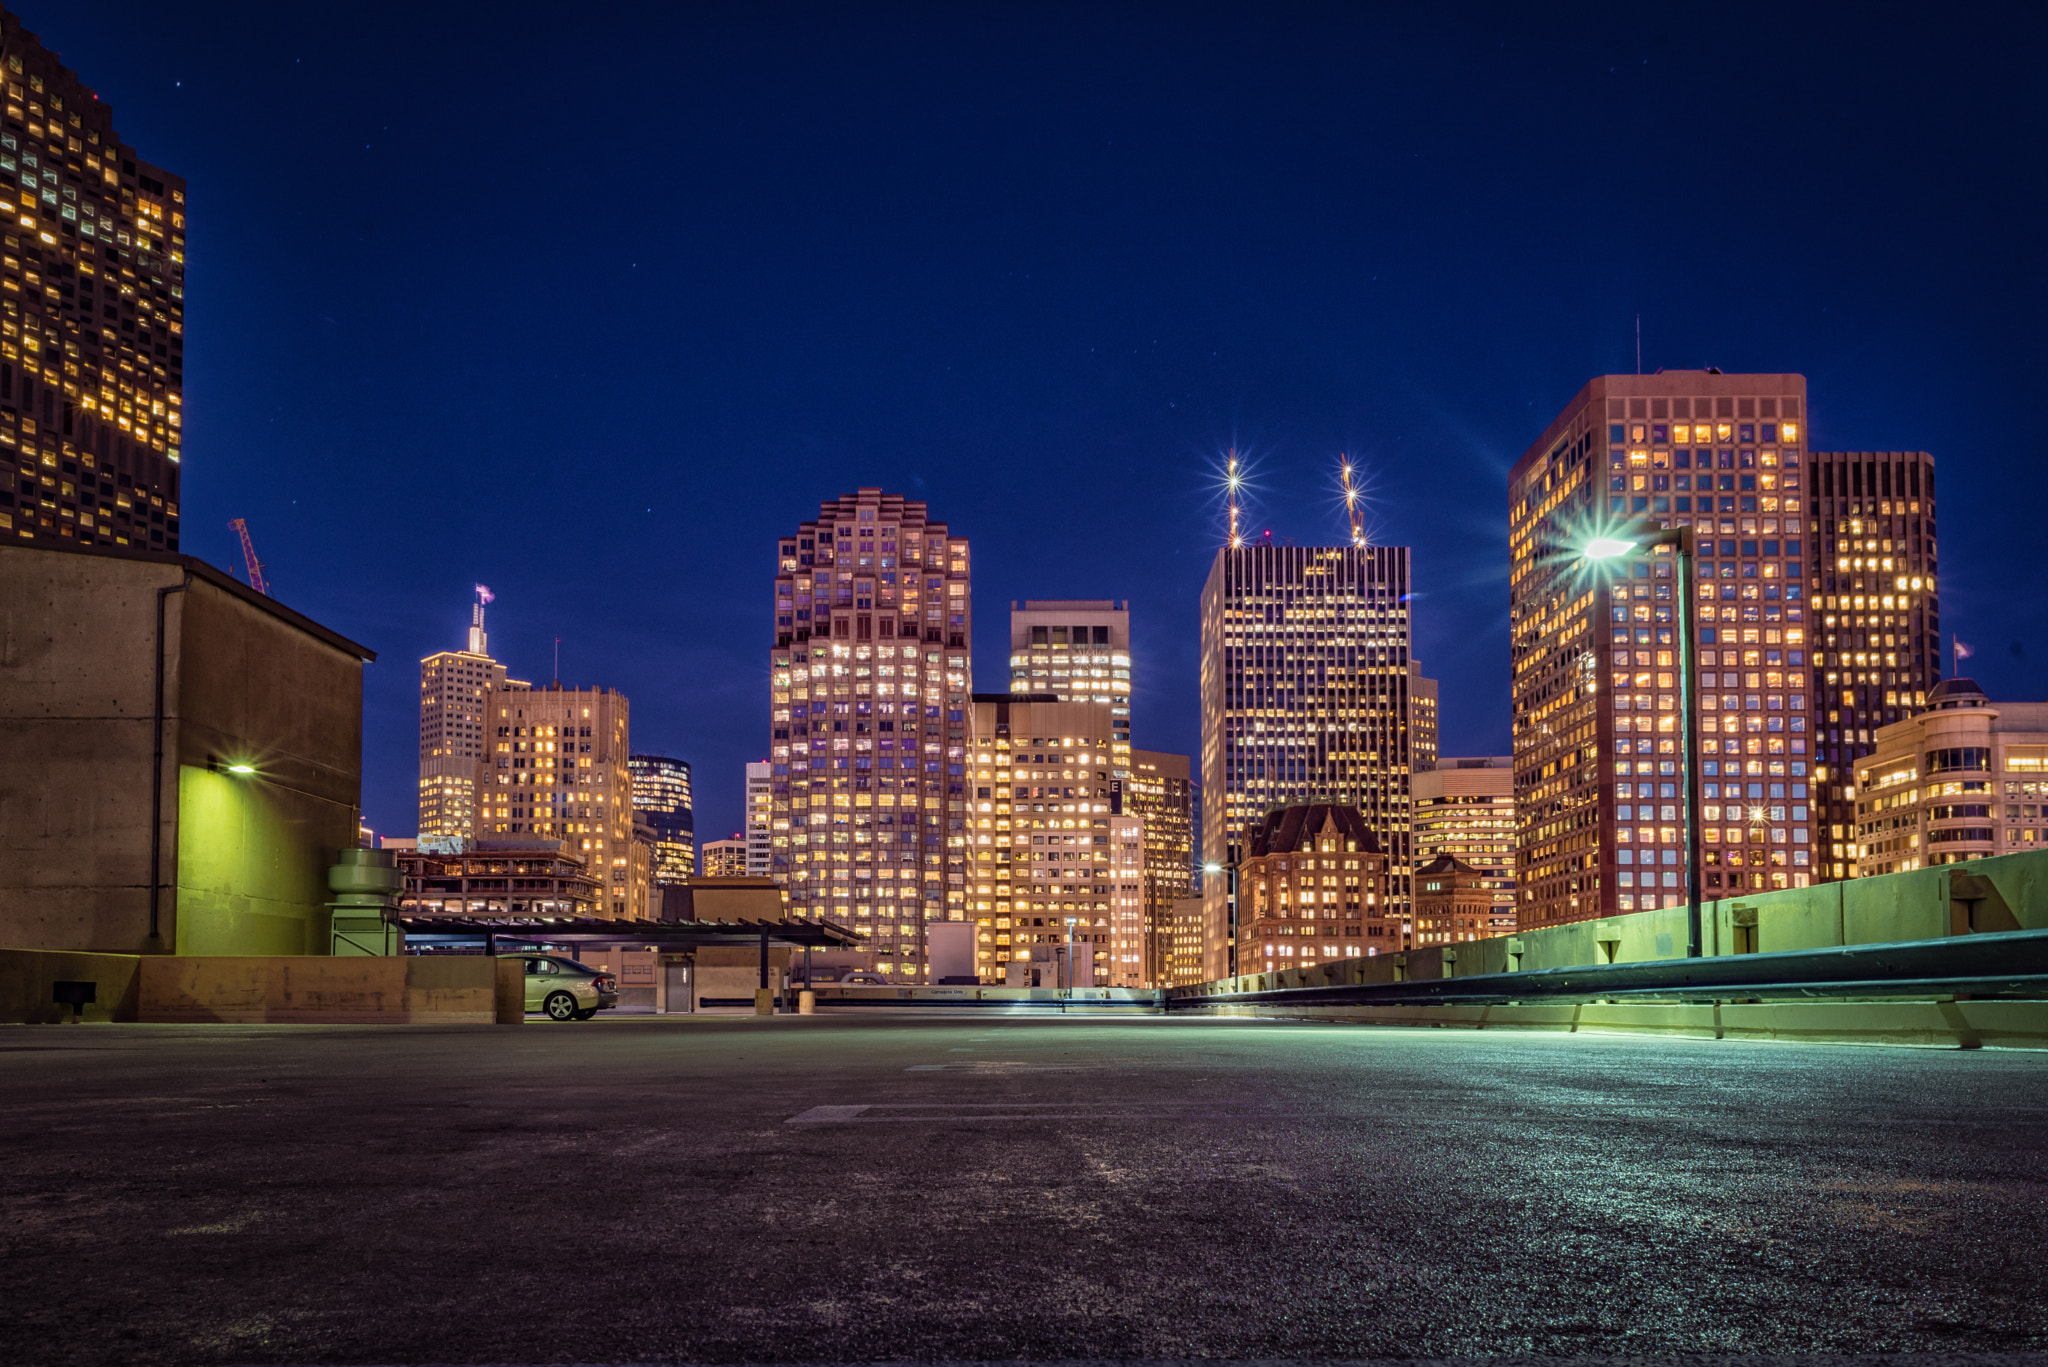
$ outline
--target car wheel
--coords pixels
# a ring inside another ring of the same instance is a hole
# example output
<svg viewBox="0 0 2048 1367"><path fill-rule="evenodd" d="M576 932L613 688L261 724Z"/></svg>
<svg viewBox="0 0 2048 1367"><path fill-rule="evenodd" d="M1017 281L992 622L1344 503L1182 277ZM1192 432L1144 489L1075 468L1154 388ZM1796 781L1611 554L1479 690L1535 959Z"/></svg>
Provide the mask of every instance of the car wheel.
<svg viewBox="0 0 2048 1367"><path fill-rule="evenodd" d="M544 1002L543 1011L552 1020L566 1022L576 1018L579 1010L574 995L565 991L559 991L549 995Z"/></svg>
<svg viewBox="0 0 2048 1367"><path fill-rule="evenodd" d="M575 1019L580 1021L587 1020L594 1018L598 1012L598 1008L587 1008L578 1010L575 1014Z"/></svg>

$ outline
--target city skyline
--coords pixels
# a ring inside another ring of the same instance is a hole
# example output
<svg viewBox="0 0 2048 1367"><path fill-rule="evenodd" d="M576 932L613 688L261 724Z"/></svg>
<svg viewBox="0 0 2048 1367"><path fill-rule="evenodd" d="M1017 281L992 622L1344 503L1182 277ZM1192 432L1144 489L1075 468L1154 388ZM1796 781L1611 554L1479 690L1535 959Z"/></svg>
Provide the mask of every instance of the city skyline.
<svg viewBox="0 0 2048 1367"><path fill-rule="evenodd" d="M605 236L574 291L552 289L522 232L476 241L474 198L444 174L426 131L462 119L526 130L473 148L476 179L521 184L539 164L637 184L639 159L535 113L506 30L481 36L447 12L411 16L406 44L235 22L232 12L54 4L19 16L112 106L122 137L201 186L188 209L194 273L180 547L240 573L231 518L246 517L280 601L377 647L385 663L366 671L366 735L409 732L418 720L413 661L460 642L462 597L477 579L498 590L493 651L520 678L564 677L613 685L635 700L640 744L697 764L706 829L740 829L743 762L759 758L758 546L817 489L879 484L934 501L981 543L983 605L1025 597L1128 598L1146 686L1133 701L1136 743L1183 754L1198 748L1189 633L1203 560L1221 538L1212 483L1224 448L1248 451L1247 530L1316 545L1345 537L1336 453L1362 462L1372 538L1414 547L1418 654L1442 682L1445 753L1504 752L1505 559L1494 514L1509 462L1589 374L1703 365L1814 376L1813 451L1929 450L1944 464L1943 515L1979 534L1945 548L1942 628L1978 648L1970 669L1995 697L2038 695L2048 604L2002 596L1997 560L2044 481L2021 413L2042 344L2021 327L2039 287L2024 215L2004 213L2027 83L1986 79L1974 29L1920 38L1794 17L1760 65L1732 32L1653 14L1572 20L1563 39L1517 19L1467 30L1436 14L1397 30L1367 16L1313 16L1294 31L1239 13L1159 42L1138 20L1104 15L1080 48L1028 30L994 43L978 19L885 44L842 17L796 32L744 17L699 36L674 16L590 16L564 71L601 92L596 118L626 126L687 129L688 174L653 183L645 212L687 244L659 255ZM1613 233L1527 232L1528 208L1557 200L1553 173L1598 137L1630 194L1689 194L1647 170L1670 139L1706 122L1730 163L1765 166L1801 146L1800 200L1833 205L1825 224L1668 213ZM381 831L409 825L417 764L383 747L367 755L366 813ZM556 535L554 486L589 488L589 517L619 532L539 564L506 548ZM1992 206L1963 220L1881 189L1916 179L1981 186ZM1243 70L1297 73L1227 117L1194 93ZM619 338L598 364L531 345L595 320ZM392 497L443 467L491 473L458 502ZM841 207L833 234L784 191L792 156ZM1010 473L1087 491L1048 517L1021 508ZM1670 79L1677 52L1728 71L1740 98ZM719 55L678 97L653 55L667 49ZM590 407L609 392L640 394L602 444L582 434ZM1907 110L1871 74L1908 71L1936 95ZM886 169L817 148L901 145ZM1394 52L1363 100L1341 72ZM407 547L386 563L352 554L366 534ZM895 107L861 98L879 69L903 95ZM683 187L706 183L729 209L707 218ZM1071 108L1040 98L1047 81L1093 92ZM1384 212L1395 200L1436 205L1427 220ZM711 518L697 495L713 470L723 488ZM985 632L976 677L1002 678ZM1119 62L1131 81L1097 80L1096 62ZM613 448L642 452L613 480ZM981 80L947 81L963 55Z"/></svg>

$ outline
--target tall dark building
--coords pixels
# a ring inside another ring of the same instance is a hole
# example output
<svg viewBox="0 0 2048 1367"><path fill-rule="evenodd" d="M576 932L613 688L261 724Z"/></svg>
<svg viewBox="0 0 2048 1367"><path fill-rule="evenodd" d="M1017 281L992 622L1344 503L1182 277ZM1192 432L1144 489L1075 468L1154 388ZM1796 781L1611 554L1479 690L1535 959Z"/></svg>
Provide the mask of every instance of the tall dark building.
<svg viewBox="0 0 2048 1367"><path fill-rule="evenodd" d="M141 158L113 129L111 110L9 13L0 10L0 56L7 92L0 120L0 187L12 191L0 252L0 463L14 467L0 490L0 535L81 546L126 546L174 552L178 547L185 249L185 181Z"/></svg>
<svg viewBox="0 0 2048 1367"><path fill-rule="evenodd" d="M690 765L686 761L654 754L634 754L628 757L635 814L656 832L650 879L655 887L680 885L697 872Z"/></svg>
<svg viewBox="0 0 2048 1367"><path fill-rule="evenodd" d="M1855 876L1854 786L1855 762L1873 752L1877 728L1911 718L1942 679L1936 564L1934 459L1926 452L1812 452L1808 463L1813 522L1810 572L1816 622L1815 685L1819 808L1822 876L1833 880Z"/></svg>

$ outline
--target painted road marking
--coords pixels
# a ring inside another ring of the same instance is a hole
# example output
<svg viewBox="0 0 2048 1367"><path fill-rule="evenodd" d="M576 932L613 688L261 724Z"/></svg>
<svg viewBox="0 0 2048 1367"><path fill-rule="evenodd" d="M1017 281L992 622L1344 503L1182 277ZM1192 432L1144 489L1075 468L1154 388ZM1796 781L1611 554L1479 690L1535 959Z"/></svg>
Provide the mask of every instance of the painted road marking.
<svg viewBox="0 0 2048 1367"><path fill-rule="evenodd" d="M979 1121L1252 1119L1272 1117L1273 1109L1258 1104L1161 1101L1141 1103L1013 1102L938 1104L884 1103L814 1107L788 1119L785 1124L808 1125L950 1121Z"/></svg>

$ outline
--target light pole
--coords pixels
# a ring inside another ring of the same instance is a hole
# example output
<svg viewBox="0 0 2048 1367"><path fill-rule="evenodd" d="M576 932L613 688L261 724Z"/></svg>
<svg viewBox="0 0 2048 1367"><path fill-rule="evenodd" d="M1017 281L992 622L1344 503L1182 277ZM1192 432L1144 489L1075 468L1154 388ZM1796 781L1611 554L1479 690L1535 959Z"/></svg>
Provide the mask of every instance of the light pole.
<svg viewBox="0 0 2048 1367"><path fill-rule="evenodd" d="M1678 609L1676 614L1679 637L1680 728L1683 735L1686 795L1687 893L1688 901L1686 958L1702 956L1702 890L1700 820L1700 769L1697 727L1697 679L1694 667L1694 530L1689 524L1671 528L1640 524L1588 541L1583 550L1584 558L1595 561L1616 558L1661 544L1675 547Z"/></svg>

